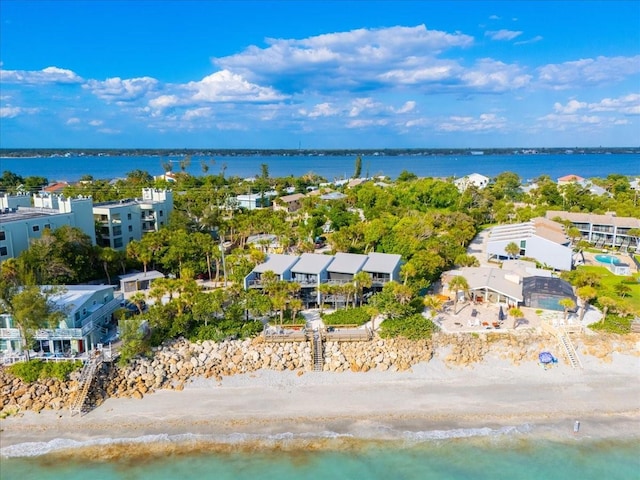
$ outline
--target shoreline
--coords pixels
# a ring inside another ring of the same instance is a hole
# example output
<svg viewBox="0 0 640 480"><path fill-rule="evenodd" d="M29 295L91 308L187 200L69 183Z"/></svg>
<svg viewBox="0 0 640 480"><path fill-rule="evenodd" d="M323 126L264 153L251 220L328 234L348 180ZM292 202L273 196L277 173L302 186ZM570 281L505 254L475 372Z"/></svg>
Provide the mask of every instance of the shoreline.
<svg viewBox="0 0 640 480"><path fill-rule="evenodd" d="M99 407L83 416L71 417L68 411L29 412L0 420L0 457L40 454L66 450L80 456L84 446L92 450L94 445L169 443L174 449L179 441L221 445L257 442L263 444L289 440L325 443L328 438L348 437L355 441L406 441L519 434L559 441L582 439L623 439L640 437L640 359L637 354L615 353L609 364L590 356L583 356L584 370L577 371L563 364L546 371L534 362L524 362L517 366L494 355L471 367L448 367L439 357L416 365L407 372L305 372L264 370L216 379L194 378L182 391L160 390L139 400L131 398L109 398ZM575 420L581 421L579 434L572 432Z"/></svg>

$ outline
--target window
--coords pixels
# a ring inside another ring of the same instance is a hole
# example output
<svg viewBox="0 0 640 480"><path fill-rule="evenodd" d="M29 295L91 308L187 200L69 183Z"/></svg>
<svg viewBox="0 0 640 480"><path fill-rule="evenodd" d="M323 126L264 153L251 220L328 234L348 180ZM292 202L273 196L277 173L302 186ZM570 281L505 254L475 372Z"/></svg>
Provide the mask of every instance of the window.
<svg viewBox="0 0 640 480"><path fill-rule="evenodd" d="M133 237L129 237L128 243L129 241L129 243L133 241L135 239Z"/></svg>
<svg viewBox="0 0 640 480"><path fill-rule="evenodd" d="M8 255L8 251L7 247L3 246L1 247L0 248L0 256L6 256Z"/></svg>
<svg viewBox="0 0 640 480"><path fill-rule="evenodd" d="M162 217L163 216L163 212L161 209L159 212L159 216Z"/></svg>
<svg viewBox="0 0 640 480"><path fill-rule="evenodd" d="M38 232L40 229L41 228L37 225L33 225L32 227L32 231L34 232Z"/></svg>
<svg viewBox="0 0 640 480"><path fill-rule="evenodd" d="M44 227L44 229L50 230L51 229L51 225L49 224L45 224Z"/></svg>
<svg viewBox="0 0 640 480"><path fill-rule="evenodd" d="M6 235L5 231L0 231L0 241L2 241L6 240Z"/></svg>
<svg viewBox="0 0 640 480"><path fill-rule="evenodd" d="M522 249L526 248L526 240L521 240L520 243L520 248L522 248Z"/></svg>
<svg viewBox="0 0 640 480"><path fill-rule="evenodd" d="M128 231L131 232L132 232L133 228L132 229L132 225L129 225L128 227Z"/></svg>
<svg viewBox="0 0 640 480"><path fill-rule="evenodd" d="M113 236L121 236L122 234L122 230L120 226L114 226L113 229Z"/></svg>
<svg viewBox="0 0 640 480"><path fill-rule="evenodd" d="M127 214L127 219L130 220L132 219L132 214L130 213Z"/></svg>
<svg viewBox="0 0 640 480"><path fill-rule="evenodd" d="M113 248L121 248L123 245L122 238L115 238L113 241Z"/></svg>

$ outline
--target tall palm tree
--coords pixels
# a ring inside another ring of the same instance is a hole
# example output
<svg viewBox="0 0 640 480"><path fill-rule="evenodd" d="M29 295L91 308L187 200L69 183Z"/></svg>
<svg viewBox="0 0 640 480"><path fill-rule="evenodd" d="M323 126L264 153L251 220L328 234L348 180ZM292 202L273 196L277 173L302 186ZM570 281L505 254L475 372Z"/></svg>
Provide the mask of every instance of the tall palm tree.
<svg viewBox="0 0 640 480"><path fill-rule="evenodd" d="M371 276L368 272L360 271L355 274L353 278L355 288L354 303L354 308L356 305L356 303L359 299L360 306L362 306L363 300L363 293L365 288L371 288L373 281Z"/></svg>
<svg viewBox="0 0 640 480"><path fill-rule="evenodd" d="M584 286L577 289L576 292L577 296L579 297L582 303L582 307L580 315L580 321L581 323L589 307L591 300L597 296L597 292L596 289L590 286Z"/></svg>
<svg viewBox="0 0 640 480"><path fill-rule="evenodd" d="M457 314L457 310L458 296L459 292L461 291L465 292L469 290L469 286L468 282L466 278L460 275L457 275L449 280L448 286L449 290L454 290L454 315Z"/></svg>
<svg viewBox="0 0 640 480"><path fill-rule="evenodd" d="M109 247L99 248L99 257L102 262L104 270L108 280L108 284L111 284L111 279L109 271L109 266L118 260L119 255L118 251Z"/></svg>
<svg viewBox="0 0 640 480"><path fill-rule="evenodd" d="M318 291L320 294L320 313L322 314L323 309L325 301L325 297L332 294L334 290L334 286L328 283L323 283L318 286Z"/></svg>
<svg viewBox="0 0 640 480"><path fill-rule="evenodd" d="M603 310L603 315L600 323L604 323L607 314L610 310L613 311L615 310L618 304L618 301L610 297L605 296L598 297L598 302Z"/></svg>
<svg viewBox="0 0 640 480"><path fill-rule="evenodd" d="M568 297L562 299L558 302L560 306L562 306L564 310L564 318L565 322L567 321L569 310L572 310L576 305L573 299L572 299Z"/></svg>

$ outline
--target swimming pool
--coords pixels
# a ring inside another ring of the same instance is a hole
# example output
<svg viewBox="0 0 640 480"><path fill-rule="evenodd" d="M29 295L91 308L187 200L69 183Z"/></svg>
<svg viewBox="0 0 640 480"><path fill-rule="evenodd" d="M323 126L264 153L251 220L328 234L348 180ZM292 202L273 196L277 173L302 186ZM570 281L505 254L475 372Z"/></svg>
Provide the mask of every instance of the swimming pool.
<svg viewBox="0 0 640 480"><path fill-rule="evenodd" d="M619 259L612 255L595 255L595 259L600 263L612 265L623 265L623 263Z"/></svg>

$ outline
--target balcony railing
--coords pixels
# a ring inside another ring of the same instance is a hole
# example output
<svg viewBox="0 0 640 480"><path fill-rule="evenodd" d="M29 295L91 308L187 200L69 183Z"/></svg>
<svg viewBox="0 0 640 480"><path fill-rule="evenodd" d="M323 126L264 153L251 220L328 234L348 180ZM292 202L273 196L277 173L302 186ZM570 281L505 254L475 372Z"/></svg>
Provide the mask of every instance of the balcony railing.
<svg viewBox="0 0 640 480"><path fill-rule="evenodd" d="M0 339L7 340L17 340L21 338L20 330L16 328L1 328L0 331Z"/></svg>
<svg viewBox="0 0 640 480"><path fill-rule="evenodd" d="M37 330L34 336L34 340L54 340L75 339L79 340L83 338L83 333L81 329L77 328L73 328L69 329L43 329Z"/></svg>

